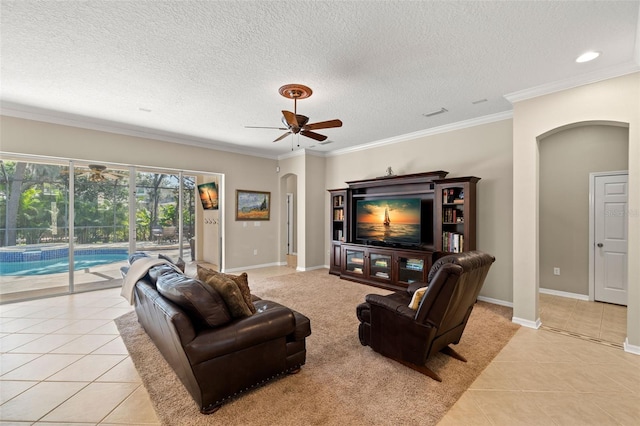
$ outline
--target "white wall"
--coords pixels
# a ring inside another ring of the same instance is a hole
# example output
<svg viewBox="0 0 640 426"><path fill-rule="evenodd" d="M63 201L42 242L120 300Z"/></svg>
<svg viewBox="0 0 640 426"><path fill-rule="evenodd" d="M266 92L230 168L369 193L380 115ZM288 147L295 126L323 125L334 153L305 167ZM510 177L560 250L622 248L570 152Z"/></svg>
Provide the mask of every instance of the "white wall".
<svg viewBox="0 0 640 426"><path fill-rule="evenodd" d="M538 211L539 161L538 138L553 130L577 123L603 121L629 123L629 209L628 222L629 241L628 290L627 350L640 353L640 262L634 261L640 258L640 72L514 103L513 136L513 244L514 320L532 327L539 323L538 296L539 281L538 272L539 265L538 252L539 216Z"/></svg>

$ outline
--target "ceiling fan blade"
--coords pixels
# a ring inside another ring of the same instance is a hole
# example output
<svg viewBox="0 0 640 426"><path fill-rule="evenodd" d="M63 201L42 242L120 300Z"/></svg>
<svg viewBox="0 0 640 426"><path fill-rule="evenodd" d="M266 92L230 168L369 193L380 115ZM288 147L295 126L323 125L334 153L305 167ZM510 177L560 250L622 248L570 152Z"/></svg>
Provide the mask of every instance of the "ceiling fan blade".
<svg viewBox="0 0 640 426"><path fill-rule="evenodd" d="M305 131L306 130L312 130L330 128L341 127L342 125L342 121L338 119L333 119L335 120L331 120L313 123L304 126Z"/></svg>
<svg viewBox="0 0 640 426"><path fill-rule="evenodd" d="M277 142L287 137L290 133L291 132L288 132L284 134L279 137L272 142Z"/></svg>
<svg viewBox="0 0 640 426"><path fill-rule="evenodd" d="M282 112L283 116L285 119L288 126L293 127L299 127L297 119L295 114L291 112L283 110Z"/></svg>
<svg viewBox="0 0 640 426"><path fill-rule="evenodd" d="M244 126L245 128L262 129L271 129L284 130L288 130L288 128L276 127L257 126L256 126Z"/></svg>
<svg viewBox="0 0 640 426"><path fill-rule="evenodd" d="M304 130L299 133L302 134L304 136L314 139L318 141L323 141L327 139L327 136L322 135L317 133L306 130Z"/></svg>

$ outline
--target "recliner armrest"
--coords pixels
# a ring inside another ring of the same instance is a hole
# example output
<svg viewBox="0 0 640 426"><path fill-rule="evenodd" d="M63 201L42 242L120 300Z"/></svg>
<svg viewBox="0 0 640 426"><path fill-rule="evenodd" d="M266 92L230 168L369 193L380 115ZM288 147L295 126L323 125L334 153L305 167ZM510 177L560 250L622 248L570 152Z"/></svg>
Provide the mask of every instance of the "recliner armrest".
<svg viewBox="0 0 640 426"><path fill-rule="evenodd" d="M410 284L409 285L407 288L407 293L411 295L412 295L419 289L425 287L427 287L427 283L419 281L418 282L414 282Z"/></svg>
<svg viewBox="0 0 640 426"><path fill-rule="evenodd" d="M409 308L407 304L393 299L386 296L375 294L367 294L365 300L371 305L380 307L394 312L408 318L409 319L413 319L417 312Z"/></svg>

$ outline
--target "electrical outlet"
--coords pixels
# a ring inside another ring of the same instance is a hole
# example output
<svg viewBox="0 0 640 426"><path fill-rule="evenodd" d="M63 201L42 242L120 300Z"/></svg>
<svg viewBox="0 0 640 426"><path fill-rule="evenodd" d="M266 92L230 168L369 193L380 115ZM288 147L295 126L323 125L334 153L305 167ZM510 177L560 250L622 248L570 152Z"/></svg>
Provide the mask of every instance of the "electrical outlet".
<svg viewBox="0 0 640 426"><path fill-rule="evenodd" d="M558 267L554 267L553 271L554 275L559 276L560 274L560 268Z"/></svg>
<svg viewBox="0 0 640 426"><path fill-rule="evenodd" d="M254 256L258 254L258 250L256 249L255 248L253 252Z"/></svg>

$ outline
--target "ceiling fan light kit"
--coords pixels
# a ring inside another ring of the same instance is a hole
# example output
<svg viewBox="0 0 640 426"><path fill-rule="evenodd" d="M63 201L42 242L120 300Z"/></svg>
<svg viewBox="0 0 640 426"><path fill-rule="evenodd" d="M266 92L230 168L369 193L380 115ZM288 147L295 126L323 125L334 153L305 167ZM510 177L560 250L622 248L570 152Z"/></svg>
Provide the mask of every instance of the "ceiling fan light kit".
<svg viewBox="0 0 640 426"><path fill-rule="evenodd" d="M294 112L282 110L282 123L286 126L285 128L271 127L245 126L247 128L263 128L284 130L288 131L276 139L272 142L277 142L285 138L290 134L294 135L299 134L318 141L324 141L328 137L312 131L313 130L342 127L342 121L338 119L330 120L308 124L309 117L297 113L297 100L307 98L311 96L313 92L309 87L301 84L287 84L280 87L278 91L283 97L294 100Z"/></svg>
<svg viewBox="0 0 640 426"><path fill-rule="evenodd" d="M107 171L107 167L103 165L95 164L87 164L88 170L82 171L80 166L78 172L76 172L76 176L86 176L90 182L102 182L108 180L116 181L124 177L124 176L117 172ZM69 176L69 170L63 170L60 175Z"/></svg>

